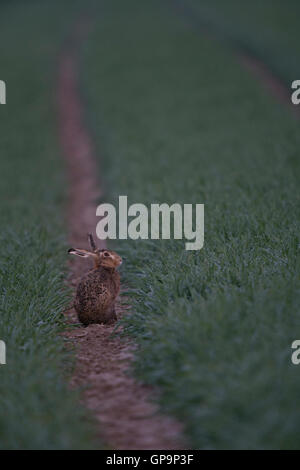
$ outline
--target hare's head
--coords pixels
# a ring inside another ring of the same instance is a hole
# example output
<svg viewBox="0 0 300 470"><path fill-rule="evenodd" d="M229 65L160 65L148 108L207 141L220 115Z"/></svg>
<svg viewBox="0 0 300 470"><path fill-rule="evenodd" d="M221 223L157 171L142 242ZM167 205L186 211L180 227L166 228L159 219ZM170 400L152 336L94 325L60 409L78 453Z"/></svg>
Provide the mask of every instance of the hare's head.
<svg viewBox="0 0 300 470"><path fill-rule="evenodd" d="M103 249L104 250L100 250L99 255L100 253L100 266L111 268L117 268L122 262L122 258L115 252L111 250Z"/></svg>
<svg viewBox="0 0 300 470"><path fill-rule="evenodd" d="M99 250L96 246L94 242L93 238L91 234L89 234L89 240L91 247L91 251L85 250L84 249L70 248L68 251L69 254L73 254L80 257L89 257L93 259L96 268L101 267L116 269L122 262L122 258L115 252L111 250L103 249Z"/></svg>

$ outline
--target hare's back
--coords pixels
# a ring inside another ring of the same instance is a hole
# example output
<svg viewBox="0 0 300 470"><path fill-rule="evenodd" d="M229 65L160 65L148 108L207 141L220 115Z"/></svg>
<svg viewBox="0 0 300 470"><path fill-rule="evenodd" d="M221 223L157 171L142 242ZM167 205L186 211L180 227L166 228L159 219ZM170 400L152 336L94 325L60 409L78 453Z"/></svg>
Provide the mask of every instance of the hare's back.
<svg viewBox="0 0 300 470"><path fill-rule="evenodd" d="M80 303L81 307L91 307L104 308L111 303L114 296L111 288L108 276L101 272L97 270L93 270L85 275L81 280L78 285L77 290L77 301Z"/></svg>

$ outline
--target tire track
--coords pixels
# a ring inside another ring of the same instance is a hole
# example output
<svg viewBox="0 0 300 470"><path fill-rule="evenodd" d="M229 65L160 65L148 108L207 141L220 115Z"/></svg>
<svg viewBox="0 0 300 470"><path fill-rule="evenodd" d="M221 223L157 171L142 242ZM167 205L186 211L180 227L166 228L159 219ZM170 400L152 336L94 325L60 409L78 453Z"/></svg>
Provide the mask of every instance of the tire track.
<svg viewBox="0 0 300 470"><path fill-rule="evenodd" d="M300 118L300 107L293 104L291 100L292 90L288 88L284 81L275 74L254 52L250 51L241 43L236 39L228 37L228 35L199 16L192 7L180 0L168 0L171 6L176 12L180 16L185 19L188 25L207 37L215 41L227 43L236 55L241 65L249 71L254 77L260 81L265 89L278 101L287 108L296 118Z"/></svg>
<svg viewBox="0 0 300 470"><path fill-rule="evenodd" d="M84 405L91 410L99 423L98 433L100 439L113 449L182 449L181 427L176 421L158 413L158 408L152 402L154 391L133 379L127 372L133 358L134 345L126 341L111 337L114 327L105 325L91 325L87 327L77 328L66 333L66 337L76 345L76 365L71 385L77 387L84 387L83 398ZM80 23L75 29L73 35L61 54L58 77L57 92L60 140L65 160L68 180L68 195L67 218L70 246L87 247L86 233L93 233L96 225L96 212L97 200L100 195L97 171L95 149L84 119L84 111L80 97L78 81L79 69L79 60L78 51L89 29L87 23ZM70 263L70 285L75 286L78 278L89 268L82 260L72 259ZM66 312L67 321L77 322L77 317L73 308ZM119 307L116 315L123 315Z"/></svg>

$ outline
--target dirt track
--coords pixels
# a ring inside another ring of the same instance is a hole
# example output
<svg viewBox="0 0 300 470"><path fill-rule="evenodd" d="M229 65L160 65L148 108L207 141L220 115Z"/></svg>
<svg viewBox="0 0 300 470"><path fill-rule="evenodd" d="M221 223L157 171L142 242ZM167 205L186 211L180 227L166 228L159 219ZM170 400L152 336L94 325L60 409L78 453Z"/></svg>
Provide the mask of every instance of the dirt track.
<svg viewBox="0 0 300 470"><path fill-rule="evenodd" d="M188 26L194 29L204 36L218 42L222 41L231 47L241 65L247 69L254 77L260 81L267 92L272 94L274 98L290 110L293 115L297 118L300 118L300 111L299 107L292 104L291 99L292 90L287 87L285 83L272 72L266 64L256 56L246 51L242 45L239 45L238 41L233 40L220 31L202 18L190 7L181 0L173 0L171 4L174 11L184 19Z"/></svg>
<svg viewBox="0 0 300 470"><path fill-rule="evenodd" d="M259 59L254 57L255 56L250 56L245 53L240 52L238 55L240 61L243 66L261 82L266 90L273 95L274 98L285 106L288 107L293 115L298 118L300 117L300 113L298 107L292 104L291 99L291 91L275 76L272 73Z"/></svg>
<svg viewBox="0 0 300 470"><path fill-rule="evenodd" d="M99 422L99 437L108 447L116 449L176 449L183 448L180 437L181 426L172 419L158 414L157 407L150 401L154 391L135 381L127 372L133 356L133 346L116 338L110 338L114 326L98 325L91 325L85 328L77 328L67 333L68 338L76 344L76 366L71 385L84 387L83 402L93 413ZM87 232L94 233L96 225L96 211L97 199L100 195L96 166L95 149L84 123L83 112L78 85L78 49L87 31L86 24L81 24L75 30L74 36L62 53L59 70L57 94L58 98L59 130L63 154L65 158L69 187L67 216L70 246L87 248ZM70 284L75 287L78 278L91 267L84 260L74 258L70 263ZM68 321L77 322L76 312L72 309L66 313ZM118 315L123 315L119 308Z"/></svg>

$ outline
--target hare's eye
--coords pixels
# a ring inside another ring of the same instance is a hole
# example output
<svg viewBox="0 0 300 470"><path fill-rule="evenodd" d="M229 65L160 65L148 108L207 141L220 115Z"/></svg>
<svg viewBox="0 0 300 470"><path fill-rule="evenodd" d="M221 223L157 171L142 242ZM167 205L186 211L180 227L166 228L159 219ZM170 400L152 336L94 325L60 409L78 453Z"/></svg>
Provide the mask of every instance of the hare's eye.
<svg viewBox="0 0 300 470"><path fill-rule="evenodd" d="M109 257L110 256L108 252L105 252L104 255L105 257Z"/></svg>

